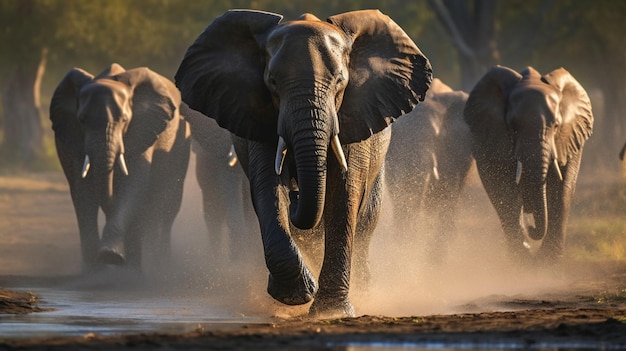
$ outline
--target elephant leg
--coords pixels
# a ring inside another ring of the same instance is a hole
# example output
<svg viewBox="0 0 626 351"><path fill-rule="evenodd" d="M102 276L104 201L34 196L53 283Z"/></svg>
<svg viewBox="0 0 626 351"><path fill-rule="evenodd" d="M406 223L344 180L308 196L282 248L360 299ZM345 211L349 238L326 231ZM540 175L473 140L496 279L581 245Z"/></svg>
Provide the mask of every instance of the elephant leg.
<svg viewBox="0 0 626 351"><path fill-rule="evenodd" d="M225 258L224 248L227 213L225 209L228 199L222 197L225 191L222 176L219 171L226 167L226 161L216 156L199 146L196 151L196 178L201 191L204 223L206 227L210 246L209 246L211 262L222 262Z"/></svg>
<svg viewBox="0 0 626 351"><path fill-rule="evenodd" d="M182 206L185 180L188 169L190 154L190 141L188 137L184 137L186 128L180 127L178 133L179 135L174 147L166 159L158 161L163 170L160 174L165 178L165 183L159 184L152 188L151 193L159 193L160 189L165 189L167 196L156 200L159 205L157 215L160 220L160 225L158 229L157 246L157 259L161 262L171 259L171 238L172 228ZM185 124L181 120L181 125Z"/></svg>
<svg viewBox="0 0 626 351"><path fill-rule="evenodd" d="M147 193L146 177L139 177L140 174L149 174L147 170L140 171L139 166L135 162L136 166L131 179L123 178L115 178L120 185L112 203L105 212L106 221L98 254L98 259L101 263L119 265L125 264L129 258L130 251L137 252L137 247L140 243L141 236L136 232L153 230L155 223L154 216L150 216L154 209L155 203ZM144 225L151 225L152 229L145 229L138 221ZM127 244L134 245L130 249ZM139 260L133 258L134 262L138 262ZM147 162L142 166L147 167Z"/></svg>
<svg viewBox="0 0 626 351"><path fill-rule="evenodd" d="M101 243L98 251L97 258L98 262L102 264L121 265L125 264L127 256L125 240L124 235L120 233L121 227L113 223L113 221L109 220L109 216L105 216L107 217L103 232Z"/></svg>
<svg viewBox="0 0 626 351"><path fill-rule="evenodd" d="M549 174L547 180L547 187L548 223L548 230L541 247L536 254L537 263L541 265L552 264L556 263L563 257L566 234L566 230L572 199L575 189L581 158L582 151L570 159L563 175L563 181L553 173Z"/></svg>
<svg viewBox="0 0 626 351"><path fill-rule="evenodd" d="M307 303L313 299L317 286L314 277L303 261L302 257L296 245L289 234L289 223L288 214L289 199L288 174L277 177L273 168L276 146L262 143L250 142L248 146L248 153L242 156L242 160L248 160L248 174L253 204L259 222L266 263L269 273L267 292L276 300L289 305L298 305ZM238 155L241 155L241 149L237 149Z"/></svg>
<svg viewBox="0 0 626 351"><path fill-rule="evenodd" d="M126 264L130 269L140 270L143 256L143 241L145 236L144 233L151 232L153 235L158 230L158 226L154 220L148 228L146 226L145 220L134 220L124 238L124 244L126 255Z"/></svg>
<svg viewBox="0 0 626 351"><path fill-rule="evenodd" d="M221 184L225 184L230 191L227 193L222 191L220 195L224 198L221 200L225 207L224 220L224 228L223 239L224 245L227 249L226 253L227 259L233 262L241 262L247 258L246 252L241 249L251 241L251 228L246 227L244 210L245 206L244 201L247 199L244 193L248 193L248 189L242 185L239 179L239 175L234 173L239 169L229 169L227 173L221 176L228 179L223 179Z"/></svg>
<svg viewBox="0 0 626 351"><path fill-rule="evenodd" d="M309 312L310 316L321 317L354 316L355 312L349 298L353 245L357 229L369 229L375 227L378 213L370 202L370 194L372 187L367 188L368 180L371 164L370 152L372 148L369 142L350 144L344 151L348 161L348 172L344 175L336 162L328 162L326 198L324 210L325 239L324 250L324 256L319 278L319 289ZM364 210L363 213L370 212L374 218L367 218L372 222L359 224L359 211L371 204L373 209ZM377 192L381 179L372 178L372 184L377 183ZM382 157L386 152L386 146L382 145ZM374 177L380 175L376 173Z"/></svg>
<svg viewBox="0 0 626 351"><path fill-rule="evenodd" d="M180 211L182 204L185 179L185 173L187 169L188 159L188 153L185 159L178 161L184 163L176 167L182 171L169 178L167 183L162 186L158 185L153 189L166 189L167 196L155 200L158 205L155 218L156 222L159 223L156 233L156 253L155 257L158 262L163 262L171 259L171 238L172 228L176 218ZM160 191L156 190L152 193L157 193ZM147 237L146 240L152 240Z"/></svg>
<svg viewBox="0 0 626 351"><path fill-rule="evenodd" d="M324 216L325 233L324 256L319 278L319 289L313 303L310 308L309 314L314 317L320 317L355 316L355 311L348 297L349 291L351 268L352 245L354 238L354 228L346 225L349 216L354 218L350 221L355 225L357 214L357 207L347 211L338 208L347 208L347 200L344 196L342 199L333 198L332 200L327 200L324 212L329 213ZM337 189L328 189L327 192L340 191Z"/></svg>
<svg viewBox="0 0 626 351"><path fill-rule="evenodd" d="M90 188L87 184L71 186L71 194L79 229L82 260L82 272L87 273L98 268L97 254L100 243L100 238L98 228L98 215L99 207L96 199ZM79 181L88 181L82 179Z"/></svg>
<svg viewBox="0 0 626 351"><path fill-rule="evenodd" d="M504 234L506 248L510 256L515 260L520 262L524 262L528 260L531 255L524 245L524 233L520 223L520 219L522 207L521 197L515 189L516 185L514 181L515 177L515 166L505 167L506 163L500 160L490 160L486 161L477 159L477 166L482 183L487 194L499 217Z"/></svg>
<svg viewBox="0 0 626 351"><path fill-rule="evenodd" d="M137 233L141 233L143 238L138 241L141 247L141 242L145 241L146 247L146 253L151 265L162 268L171 257L171 235L174 222L182 203L182 187L176 184L172 184L173 189L167 190L165 198L152 199L155 203L155 210L145 217L152 223L146 222L137 229Z"/></svg>
<svg viewBox="0 0 626 351"><path fill-rule="evenodd" d="M377 225L380 216L383 194L384 172L381 172L375 179L369 196L369 200L365 203L358 216L357 229L355 234L353 260L352 266L354 269L354 282L359 291L366 291L369 286L371 275L369 261L369 254L372 235Z"/></svg>

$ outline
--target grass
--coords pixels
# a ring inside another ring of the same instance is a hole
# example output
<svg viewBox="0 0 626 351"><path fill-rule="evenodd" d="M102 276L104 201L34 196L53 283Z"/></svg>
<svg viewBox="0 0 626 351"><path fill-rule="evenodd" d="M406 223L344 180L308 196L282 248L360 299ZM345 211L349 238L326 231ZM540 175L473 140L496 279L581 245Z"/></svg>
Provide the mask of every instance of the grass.
<svg viewBox="0 0 626 351"><path fill-rule="evenodd" d="M594 261L604 261L609 260L626 262L626 181L618 180L612 183L604 185L588 185L577 189L569 220L567 245L568 255L576 259Z"/></svg>
<svg viewBox="0 0 626 351"><path fill-rule="evenodd" d="M626 219L614 217L610 218L585 218L572 220L570 221L568 237L568 254L573 256L574 258L595 261L611 260L622 261L626 261Z"/></svg>

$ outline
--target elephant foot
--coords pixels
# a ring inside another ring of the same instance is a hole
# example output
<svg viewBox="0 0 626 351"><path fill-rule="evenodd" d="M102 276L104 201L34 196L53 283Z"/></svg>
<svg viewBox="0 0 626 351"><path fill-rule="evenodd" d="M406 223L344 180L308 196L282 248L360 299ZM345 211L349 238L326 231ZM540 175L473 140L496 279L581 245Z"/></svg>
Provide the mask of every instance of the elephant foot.
<svg viewBox="0 0 626 351"><path fill-rule="evenodd" d="M125 265L126 261L125 255L122 249L114 247L105 246L99 249L97 258L99 262L103 264L118 265Z"/></svg>
<svg viewBox="0 0 626 351"><path fill-rule="evenodd" d="M303 266L301 273L296 279L289 281L281 281L274 278L271 273L269 274L267 292L276 300L287 305L301 305L310 302L313 298L317 289L317 284L313 276L307 267Z"/></svg>
<svg viewBox="0 0 626 351"><path fill-rule="evenodd" d="M117 265L124 265L126 262L126 249L125 245L124 240L121 235L108 233L103 235L97 255L97 262L102 264Z"/></svg>
<svg viewBox="0 0 626 351"><path fill-rule="evenodd" d="M126 261L123 254L114 250L110 248L102 248L98 254L98 259L102 264L119 265L124 265Z"/></svg>
<svg viewBox="0 0 626 351"><path fill-rule="evenodd" d="M323 319L352 317L356 317L355 311L353 306L347 297L343 298L330 300L326 299L320 299L316 298L309 310L309 317L319 319Z"/></svg>

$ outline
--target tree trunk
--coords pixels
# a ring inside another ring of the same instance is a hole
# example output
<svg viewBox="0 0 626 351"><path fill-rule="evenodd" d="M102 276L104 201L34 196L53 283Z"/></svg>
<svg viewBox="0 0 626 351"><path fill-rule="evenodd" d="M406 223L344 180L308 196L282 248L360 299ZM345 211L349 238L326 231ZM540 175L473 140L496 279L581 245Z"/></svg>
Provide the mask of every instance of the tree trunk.
<svg viewBox="0 0 626 351"><path fill-rule="evenodd" d="M499 63L499 54L496 44L496 31L495 18L497 7L497 0L476 0L471 3L467 1L441 0L429 0L430 7L435 13L448 32L458 52L461 71L461 90L470 91L474 85L485 73L491 66Z"/></svg>
<svg viewBox="0 0 626 351"><path fill-rule="evenodd" d="M47 49L44 49L38 67L27 67L23 65L18 66L8 78L2 95L4 136L0 148L0 157L5 165L11 165L18 168L37 169L43 157L43 134L40 92L40 88L47 61Z"/></svg>

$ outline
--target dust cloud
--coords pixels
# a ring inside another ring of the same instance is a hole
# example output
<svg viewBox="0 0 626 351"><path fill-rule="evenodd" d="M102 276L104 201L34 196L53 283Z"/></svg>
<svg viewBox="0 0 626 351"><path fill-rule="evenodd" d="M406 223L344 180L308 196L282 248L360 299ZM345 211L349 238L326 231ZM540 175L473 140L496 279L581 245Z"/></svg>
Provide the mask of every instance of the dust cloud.
<svg viewBox="0 0 626 351"><path fill-rule="evenodd" d="M440 253L428 252L428 234L418 220L413 223L393 223L389 198L385 196L382 214L370 248L371 281L367 288L353 280L351 295L357 314L396 316L455 313L484 309L496 310L507 308L497 303L512 297L535 296L566 288L568 284L566 268L560 266L553 270L535 271L514 265L506 256L499 220L483 189L474 167L459 202L457 229L450 241L447 253L436 263L431 260ZM201 194L197 186L194 173L190 172L188 176L184 203L174 229L173 244L173 262L165 279L194 294L204 294L234 308L243 315L258 314L288 318L306 313L308 305L298 307L286 306L272 300L266 292L267 270L263 259L260 236L252 238L240 248L248 253L236 262L220 256L224 248L211 248L211 242L202 218Z"/></svg>
<svg viewBox="0 0 626 351"><path fill-rule="evenodd" d="M456 229L447 244L447 252L429 252L429 240L433 239L418 219L408 224L394 223L389 206L384 206L382 218L375 233L371 249L371 285L368 293L355 296L354 300L359 314L399 316L469 312L481 309L493 310L504 309L498 303L512 296L535 296L557 289L563 289L568 283L562 266L553 270L537 271L515 265L507 258L499 220L484 191L474 167L458 204L459 208ZM386 196L383 203L387 204L393 200Z"/></svg>
<svg viewBox="0 0 626 351"><path fill-rule="evenodd" d="M186 179L183 204L173 229L171 259L146 264L142 275L113 268L87 277L79 277L80 253L75 219L67 187L63 186L65 180L54 175L50 183L44 182L45 190L35 189L21 193L12 190L10 185L0 184L7 201L0 201L0 234L4 236L4 244L0 250L0 285L16 280L15 276L34 276L45 277L38 285L53 282L53 286L72 289L122 292L121 296L162 296L190 310L201 304L216 306L237 316L288 317L305 314L309 306L289 307L273 301L266 292L267 272L263 258L260 235L255 235L247 242L237 243L245 253L243 259L233 260L221 254L225 249L214 245L203 219L201 195L192 162ZM473 169L459 203L457 231L449 244L446 257L437 265L430 260L434 253L428 251L428 236L420 222L410 225L393 222L388 197L384 201L383 212L372 241L370 252L371 281L368 290L353 282L351 297L358 315L404 316L507 309L499 301L540 295L567 289L572 268L564 264L554 270L534 271L515 266L507 259L502 241L503 235L498 219ZM581 173L580 183L593 178L592 174Z"/></svg>

